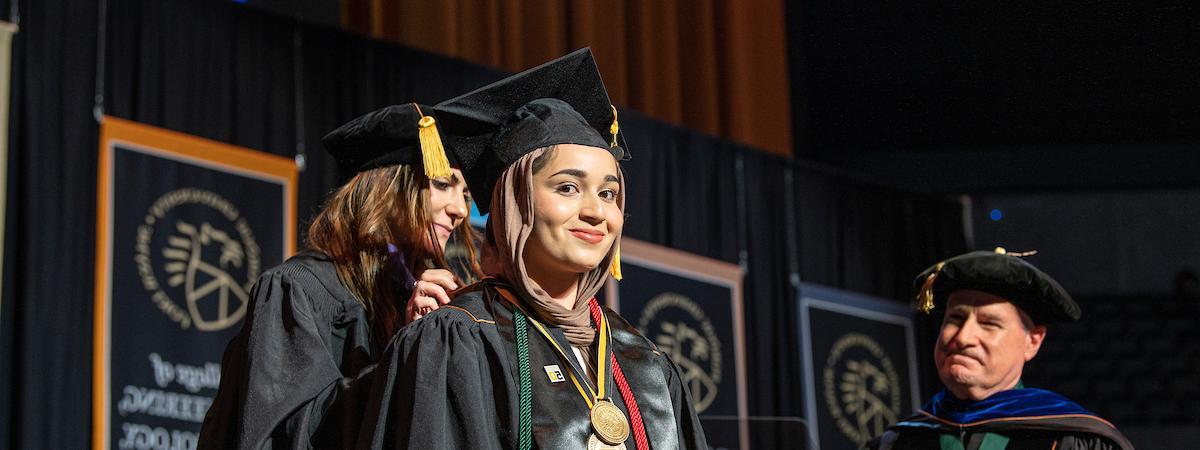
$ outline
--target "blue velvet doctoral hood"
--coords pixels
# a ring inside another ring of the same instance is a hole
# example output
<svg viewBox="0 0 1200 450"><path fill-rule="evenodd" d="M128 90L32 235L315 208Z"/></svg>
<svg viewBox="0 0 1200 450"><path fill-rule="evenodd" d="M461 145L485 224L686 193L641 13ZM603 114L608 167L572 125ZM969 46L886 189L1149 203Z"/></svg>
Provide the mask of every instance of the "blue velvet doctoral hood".
<svg viewBox="0 0 1200 450"><path fill-rule="evenodd" d="M1096 415L1081 406L1061 395L1044 389L1022 388L999 392L986 399L979 401L967 401L959 400L945 389L937 393L921 408L926 412L939 418L959 424L966 424L1000 418L1052 416L1069 414Z"/></svg>
<svg viewBox="0 0 1200 450"><path fill-rule="evenodd" d="M1116 445L1097 448L1118 448L1124 450L1133 450L1132 444L1111 424L1063 396L1047 390L1026 388L1018 384L1018 388L997 393L982 401L961 401L944 389L936 394L914 415L889 427L888 431L867 448L893 448L880 446L886 441L893 443L898 436L910 433L931 433L949 435L965 432L994 434L998 433L1011 438L1018 436L1053 436L1072 434L1085 438L1088 442L1111 443ZM1033 435L1025 434L1026 431L1035 431ZM1094 448L1077 446L1069 448Z"/></svg>

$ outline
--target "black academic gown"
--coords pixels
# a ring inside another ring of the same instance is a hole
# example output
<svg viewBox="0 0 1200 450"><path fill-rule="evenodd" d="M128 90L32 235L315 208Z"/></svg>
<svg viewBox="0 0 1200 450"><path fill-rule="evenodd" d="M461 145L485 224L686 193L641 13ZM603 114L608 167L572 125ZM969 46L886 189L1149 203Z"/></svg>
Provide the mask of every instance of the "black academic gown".
<svg viewBox="0 0 1200 450"><path fill-rule="evenodd" d="M199 440L199 449L311 448L324 446L312 440L329 407L360 373L373 362L368 322L362 306L339 281L333 263L320 253L307 252L295 256L261 275L252 291L252 300L242 329L228 345L222 360L222 378L217 394L205 418Z"/></svg>
<svg viewBox="0 0 1200 450"><path fill-rule="evenodd" d="M986 433L997 433L1010 438L1005 450L1045 449L1068 450L1133 450L1132 444L1111 424L1095 416L1073 415L1034 417L1016 417L971 424L956 424L940 419L922 411L889 428L882 436L867 444L866 449L874 450L939 449L939 434L952 433L959 436L964 444L964 450L978 450Z"/></svg>
<svg viewBox="0 0 1200 450"><path fill-rule="evenodd" d="M373 375L373 387L365 407L358 448L464 449L516 448L518 423L518 371L512 306L500 297L494 284L484 284L457 297L454 301L400 331L381 357ZM691 397L675 364L619 315L605 308L612 332L612 349L637 400L652 449L708 449ZM580 369L573 354L565 361L536 329L529 327L529 357L533 391L532 406L534 447L545 449L584 448L591 431L588 408L570 380L552 383L544 367L557 364L565 376L569 365ZM568 353L570 347L561 329L548 326L549 332ZM629 417L628 408L615 390L611 400ZM630 449L636 448L632 434L625 444Z"/></svg>

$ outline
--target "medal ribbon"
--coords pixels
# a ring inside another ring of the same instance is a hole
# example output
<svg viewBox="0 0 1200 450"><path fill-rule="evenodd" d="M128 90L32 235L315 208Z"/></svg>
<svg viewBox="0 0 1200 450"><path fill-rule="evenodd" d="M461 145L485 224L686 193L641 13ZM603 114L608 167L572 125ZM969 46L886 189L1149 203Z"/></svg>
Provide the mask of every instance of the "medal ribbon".
<svg viewBox="0 0 1200 450"><path fill-rule="evenodd" d="M624 402L629 412L629 419L632 429L634 439L638 450L646 450L650 449L641 414L633 393L617 360L614 352L611 357L613 377ZM593 321L597 322L605 318L597 302L594 298L588 302Z"/></svg>
<svg viewBox="0 0 1200 450"><path fill-rule="evenodd" d="M638 450L650 450L642 418L633 393L614 354L606 358L611 331L607 318L602 312L595 298L589 299L589 309L593 320L599 330L599 351L597 357L597 389L593 390L586 377L576 376L573 365L569 363L570 357L539 321L527 316L508 292L502 289L496 290L514 306L514 328L518 354L519 376L519 403L518 448L523 450L531 448L532 442L532 385L528 357L528 323L532 324L552 345L563 360L567 362L572 382L590 410L598 400L607 400L606 362L611 361L613 378L630 414L630 421L634 439ZM585 379L583 384L579 383L579 378Z"/></svg>
<svg viewBox="0 0 1200 450"><path fill-rule="evenodd" d="M542 334L568 366L568 373L572 382L590 410L597 401L607 399L607 387L608 375L607 360L604 356L608 354L608 346L610 331L607 320L602 316L597 328L599 333L598 340L596 390L592 387L590 379L582 374L576 375L574 365L570 363L572 356L565 351L549 333L545 326L531 316L526 314L510 293L503 289L497 289L504 299L513 305L516 312L520 312L529 323ZM514 314L514 327L517 327L516 318Z"/></svg>

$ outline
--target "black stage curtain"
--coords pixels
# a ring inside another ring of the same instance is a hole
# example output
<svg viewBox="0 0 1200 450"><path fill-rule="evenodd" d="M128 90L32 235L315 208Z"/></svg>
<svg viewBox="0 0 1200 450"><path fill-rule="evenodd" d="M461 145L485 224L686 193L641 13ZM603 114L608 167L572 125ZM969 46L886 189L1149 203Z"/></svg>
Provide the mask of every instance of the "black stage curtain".
<svg viewBox="0 0 1200 450"><path fill-rule="evenodd" d="M287 156L305 151L307 166L300 179L299 214L306 220L338 181L332 164L319 145L319 137L337 125L371 109L406 101L434 102L504 76L499 71L268 15L236 4L198 0L162 1L142 0L22 0L20 33L15 38L10 192L3 309L0 326L0 388L0 445L15 448L84 448L89 446L97 125L92 109L97 83L97 42L104 42L103 77L104 110L107 114ZM743 265L746 270L746 320L751 414L800 416L799 361L793 281L804 280L901 300L908 297L910 277L931 262L966 250L959 205L956 201L895 190L849 175L777 157L625 111L620 115L635 157L629 165L628 236Z"/></svg>

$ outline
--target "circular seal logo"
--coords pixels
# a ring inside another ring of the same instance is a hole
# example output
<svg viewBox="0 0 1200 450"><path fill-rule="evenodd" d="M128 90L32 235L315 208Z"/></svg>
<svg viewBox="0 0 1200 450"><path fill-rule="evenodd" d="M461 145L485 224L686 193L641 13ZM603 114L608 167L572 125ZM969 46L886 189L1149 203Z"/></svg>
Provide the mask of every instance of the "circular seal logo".
<svg viewBox="0 0 1200 450"><path fill-rule="evenodd" d="M693 397L693 401L698 413L704 412L716 398L722 375L722 363L721 344L713 326L700 307L687 297L680 294L667 292L656 296L648 303L641 316L638 325L661 349L669 355L680 369Z"/></svg>
<svg viewBox="0 0 1200 450"><path fill-rule="evenodd" d="M896 422L900 411L901 397L899 378L891 361L878 343L868 336L860 333L848 333L834 343L824 368L824 388L825 400L830 413L839 430L848 438L860 446L870 439L881 434L888 425Z"/></svg>
<svg viewBox="0 0 1200 450"><path fill-rule="evenodd" d="M239 322L246 312L249 287L257 278L261 269L260 249L249 225L234 205L216 193L201 189L185 188L169 192L158 198L149 209L137 231L134 260L143 286L151 295L151 299L162 313L185 329L193 326L199 331L219 331Z"/></svg>

